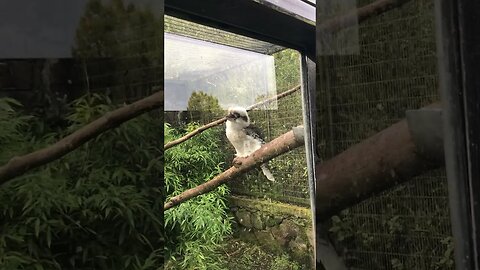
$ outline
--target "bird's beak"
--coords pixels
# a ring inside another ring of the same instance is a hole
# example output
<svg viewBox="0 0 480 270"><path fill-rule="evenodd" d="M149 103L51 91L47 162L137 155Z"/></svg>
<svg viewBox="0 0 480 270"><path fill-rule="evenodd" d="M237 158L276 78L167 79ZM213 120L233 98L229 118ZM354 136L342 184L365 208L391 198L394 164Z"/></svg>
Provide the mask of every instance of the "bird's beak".
<svg viewBox="0 0 480 270"><path fill-rule="evenodd" d="M231 113L227 114L225 117L228 119L234 119L234 115Z"/></svg>

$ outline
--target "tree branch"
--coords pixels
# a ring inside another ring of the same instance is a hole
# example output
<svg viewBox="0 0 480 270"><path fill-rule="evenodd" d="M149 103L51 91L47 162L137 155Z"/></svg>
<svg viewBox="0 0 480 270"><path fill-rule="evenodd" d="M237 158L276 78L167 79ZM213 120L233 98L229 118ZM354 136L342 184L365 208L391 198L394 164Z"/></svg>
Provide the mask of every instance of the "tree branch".
<svg viewBox="0 0 480 270"><path fill-rule="evenodd" d="M340 211L356 204L379 193L409 180L413 177L433 169L441 167L442 163L435 158L421 155L419 150L421 146L415 144L407 120L404 119L368 138L350 147L327 161L317 164L315 169L316 173L316 217L318 221L324 221ZM435 103L423 108L438 108L441 104Z"/></svg>
<svg viewBox="0 0 480 270"><path fill-rule="evenodd" d="M175 140L171 141L164 145L164 150L166 150L187 140L193 137L210 128L214 127L223 123L226 121L226 117L224 117L207 124L200 127L180 138Z"/></svg>
<svg viewBox="0 0 480 270"><path fill-rule="evenodd" d="M214 127L223 123L226 121L226 117L222 117L224 118L219 119L207 124L200 127L180 138L173 141L171 141L164 145L164 150L166 150L191 138L210 128ZM249 111L253 109L269 103L287 96L297 91L301 88L299 84L298 86L286 91L266 100L259 102L250 106L246 108L248 112Z"/></svg>
<svg viewBox="0 0 480 270"><path fill-rule="evenodd" d="M292 94L297 91L301 89L301 87L302 86L298 85L290 89L279 94L266 100L256 103L246 108L247 111L249 111L253 109L280 99Z"/></svg>
<svg viewBox="0 0 480 270"><path fill-rule="evenodd" d="M32 169L50 162L62 157L98 135L146 112L162 107L164 103L164 94L163 90L155 93L143 99L115 110L107 113L103 116L86 125L52 145L20 157L14 157L6 164L0 168L0 185L13 178L23 174Z"/></svg>
<svg viewBox="0 0 480 270"><path fill-rule="evenodd" d="M242 160L242 164L238 167L232 167L205 183L202 184L194 188L187 190L180 194L172 198L166 203L164 205L164 210L167 210L185 201L200 195L211 191L222 184L234 179L239 176L266 162L271 159L290 151L304 144L304 132L303 127L297 127L266 144L249 156Z"/></svg>

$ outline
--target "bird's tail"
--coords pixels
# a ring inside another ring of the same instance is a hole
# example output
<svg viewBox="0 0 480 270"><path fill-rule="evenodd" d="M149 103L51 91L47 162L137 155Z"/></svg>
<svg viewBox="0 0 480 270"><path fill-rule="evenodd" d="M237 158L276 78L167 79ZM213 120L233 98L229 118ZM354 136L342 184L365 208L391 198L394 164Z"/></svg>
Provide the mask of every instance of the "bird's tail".
<svg viewBox="0 0 480 270"><path fill-rule="evenodd" d="M273 175L269 169L266 164L263 164L259 167L261 167L263 173L266 177L269 180L273 182L275 181L275 179Z"/></svg>

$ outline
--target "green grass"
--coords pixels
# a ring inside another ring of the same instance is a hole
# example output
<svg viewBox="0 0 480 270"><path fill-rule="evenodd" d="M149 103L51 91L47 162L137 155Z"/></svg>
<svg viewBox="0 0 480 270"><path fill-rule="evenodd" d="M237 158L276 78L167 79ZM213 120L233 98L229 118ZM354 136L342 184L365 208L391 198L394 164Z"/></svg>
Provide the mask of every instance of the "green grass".
<svg viewBox="0 0 480 270"><path fill-rule="evenodd" d="M251 243L247 243L239 239L231 238L225 244L222 255L225 261L226 269L247 270L255 269L262 270L296 270L305 269L298 263L294 261L286 254L278 255L269 253L260 247Z"/></svg>

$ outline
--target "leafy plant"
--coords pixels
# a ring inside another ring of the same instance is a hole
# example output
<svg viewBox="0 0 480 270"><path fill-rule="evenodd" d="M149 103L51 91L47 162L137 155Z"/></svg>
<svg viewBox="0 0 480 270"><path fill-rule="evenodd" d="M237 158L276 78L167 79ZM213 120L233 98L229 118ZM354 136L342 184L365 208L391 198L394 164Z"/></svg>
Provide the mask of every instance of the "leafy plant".
<svg viewBox="0 0 480 270"><path fill-rule="evenodd" d="M29 136L25 132L29 124L30 116L24 116L18 113L15 109L21 108L23 106L17 101L10 98L0 98L0 151L0 163L4 163L16 153L20 150L25 152L25 148L28 146Z"/></svg>
<svg viewBox="0 0 480 270"><path fill-rule="evenodd" d="M230 238L226 240L223 257L227 265L226 265L225 269L245 270L256 269L285 270L289 270L308 269L308 267L299 263L294 260L286 253L278 254L270 253L260 246L248 241L248 242L238 238Z"/></svg>
<svg viewBox="0 0 480 270"><path fill-rule="evenodd" d="M275 259L272 264L270 269L273 270L297 270L301 269L300 265L297 262L291 261L290 257L287 255L285 254L281 256L276 258Z"/></svg>
<svg viewBox="0 0 480 270"><path fill-rule="evenodd" d="M231 233L230 219L227 214L226 209L225 197L229 192L227 186L223 185L215 190L187 201L165 212L165 223L167 239L166 250L169 261L166 265L166 269L176 268L185 269L223 269L222 264L218 258L217 249L227 235ZM203 183L223 171L223 163L225 156L220 147L220 130L210 129L177 146L165 152L165 180L167 199L179 194L185 190ZM182 135L169 125L165 123L165 142L170 141ZM197 128L197 124L189 124L184 132L189 132Z"/></svg>
<svg viewBox="0 0 480 270"><path fill-rule="evenodd" d="M19 177L0 187L0 265L7 269L157 269L162 262L163 250L162 193L160 184L163 172L162 151L162 130L156 119L148 115L143 115L101 135L63 158ZM10 145L12 152L8 155L20 154L47 144L53 135L31 133L25 123L42 122L41 118L25 117L17 113L3 101L0 111L0 120L9 117L10 129L2 129L2 155L5 145ZM86 95L71 104L71 113L68 118L71 123L66 132L74 130L115 107L105 97ZM53 134L57 137L65 134Z"/></svg>
<svg viewBox="0 0 480 270"><path fill-rule="evenodd" d="M85 83L86 91L108 93L113 100L135 100L147 95L163 84L163 76L158 76L163 70L163 41L163 16L154 13L152 8L139 3L127 2L120 0L105 1L97 0L88 0L85 6L84 12L78 23L72 54L76 62L81 64L82 79Z"/></svg>

